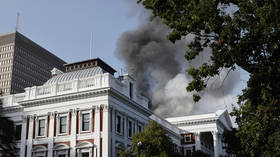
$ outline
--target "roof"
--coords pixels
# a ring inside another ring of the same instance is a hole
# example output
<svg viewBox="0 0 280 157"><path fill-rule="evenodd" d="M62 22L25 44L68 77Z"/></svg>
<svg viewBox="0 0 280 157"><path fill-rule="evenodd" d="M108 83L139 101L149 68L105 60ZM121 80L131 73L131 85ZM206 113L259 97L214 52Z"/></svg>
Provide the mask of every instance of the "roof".
<svg viewBox="0 0 280 157"><path fill-rule="evenodd" d="M180 121L193 120L197 120L207 118L217 118L226 110L218 110L217 112L211 113L201 114L193 115L178 117L174 117L166 118L167 121L172 122L177 121L175 122Z"/></svg>
<svg viewBox="0 0 280 157"><path fill-rule="evenodd" d="M115 70L110 66L99 58L95 58L93 59L85 60L72 63L66 64L63 65L66 67L66 72L74 71L78 70L85 69L98 66L105 70L109 73L113 75L117 71Z"/></svg>
<svg viewBox="0 0 280 157"><path fill-rule="evenodd" d="M191 121L199 121L207 119L219 119L224 125L228 125L231 129L232 127L232 123L231 121L227 110L217 110L216 112L212 113L202 114L186 116L180 117L176 117L166 118L167 121L173 124L176 123L186 122Z"/></svg>
<svg viewBox="0 0 280 157"><path fill-rule="evenodd" d="M107 73L108 72L102 69L103 68L96 66L98 67L94 67L82 70L74 71L61 74L60 74L49 79L44 85L53 84L64 82L70 81L76 79L80 79L92 77L96 75L101 74Z"/></svg>

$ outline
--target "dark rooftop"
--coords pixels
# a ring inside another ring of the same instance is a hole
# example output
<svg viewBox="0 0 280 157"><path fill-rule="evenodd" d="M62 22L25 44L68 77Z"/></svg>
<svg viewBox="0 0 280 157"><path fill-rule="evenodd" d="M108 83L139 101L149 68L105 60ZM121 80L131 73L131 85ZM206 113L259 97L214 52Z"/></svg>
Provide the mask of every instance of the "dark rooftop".
<svg viewBox="0 0 280 157"><path fill-rule="evenodd" d="M93 59L85 60L77 62L66 64L64 64L65 68L66 68L66 72L76 71L79 70L86 69L94 67L100 67L104 70L113 75L117 71L115 70L110 66L103 61L99 58L95 58Z"/></svg>

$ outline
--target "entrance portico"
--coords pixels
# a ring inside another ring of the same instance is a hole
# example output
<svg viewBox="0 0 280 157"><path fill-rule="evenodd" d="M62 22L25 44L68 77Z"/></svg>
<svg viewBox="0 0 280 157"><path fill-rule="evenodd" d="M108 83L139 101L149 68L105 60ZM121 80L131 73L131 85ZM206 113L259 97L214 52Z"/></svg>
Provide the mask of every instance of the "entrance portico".
<svg viewBox="0 0 280 157"><path fill-rule="evenodd" d="M182 135L185 135L186 133L193 134L195 137L194 143L195 149L193 150L200 150L214 157L223 156L227 155L224 149L223 151L222 135L225 130L231 130L232 126L227 110L218 110L217 112L213 113L196 115L180 117L169 118L165 119L182 130ZM187 143L182 147L187 149L191 145Z"/></svg>

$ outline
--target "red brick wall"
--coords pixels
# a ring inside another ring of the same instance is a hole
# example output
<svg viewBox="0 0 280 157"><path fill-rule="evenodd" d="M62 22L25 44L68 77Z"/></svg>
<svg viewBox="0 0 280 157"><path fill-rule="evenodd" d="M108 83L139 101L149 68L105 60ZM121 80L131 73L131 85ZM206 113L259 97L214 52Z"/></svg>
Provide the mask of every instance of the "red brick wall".
<svg viewBox="0 0 280 157"><path fill-rule="evenodd" d="M71 129L72 117L72 113L70 111L69 118L69 135L71 135Z"/></svg>
<svg viewBox="0 0 280 157"><path fill-rule="evenodd" d="M77 111L76 120L77 118L76 127L76 134L80 133L79 132L79 111Z"/></svg>
<svg viewBox="0 0 280 157"><path fill-rule="evenodd" d="M103 108L100 108L100 131L103 131Z"/></svg>
<svg viewBox="0 0 280 157"><path fill-rule="evenodd" d="M56 127L57 123L56 118L57 115L55 113L54 118L54 136L56 136Z"/></svg>

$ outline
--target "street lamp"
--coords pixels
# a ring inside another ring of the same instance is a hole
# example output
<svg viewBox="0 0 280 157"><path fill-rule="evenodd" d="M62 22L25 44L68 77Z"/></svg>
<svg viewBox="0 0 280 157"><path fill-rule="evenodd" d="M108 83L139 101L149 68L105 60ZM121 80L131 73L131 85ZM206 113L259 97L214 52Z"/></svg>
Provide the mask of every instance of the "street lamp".
<svg viewBox="0 0 280 157"><path fill-rule="evenodd" d="M138 150L138 157L140 157L140 150L142 147L142 142L140 140L137 144Z"/></svg>

